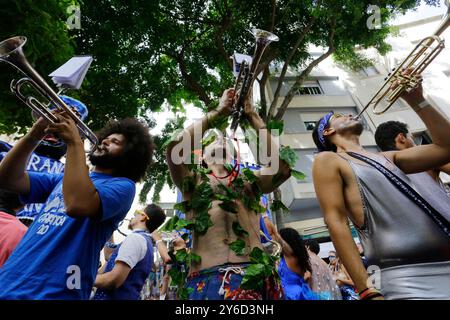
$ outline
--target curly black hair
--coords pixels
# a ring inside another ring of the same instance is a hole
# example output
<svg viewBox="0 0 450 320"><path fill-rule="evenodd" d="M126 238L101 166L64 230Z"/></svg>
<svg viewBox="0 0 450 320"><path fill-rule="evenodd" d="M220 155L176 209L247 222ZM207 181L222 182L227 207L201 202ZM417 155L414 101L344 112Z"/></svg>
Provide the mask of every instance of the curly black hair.
<svg viewBox="0 0 450 320"><path fill-rule="evenodd" d="M284 228L279 231L280 235L285 242L287 242L292 249L297 260L297 264L304 272L307 271L312 272L311 263L310 265L310 260L305 244L301 236L295 229L291 228Z"/></svg>
<svg viewBox="0 0 450 320"><path fill-rule="evenodd" d="M304 241L305 245L305 246L309 247L309 250L317 255L320 253L320 245L316 240L312 239L308 239Z"/></svg>
<svg viewBox="0 0 450 320"><path fill-rule="evenodd" d="M126 118L119 120L110 120L97 134L98 139L100 142L112 134L122 134L126 140L124 150L115 169L114 175L128 178L136 182L142 180L145 176L148 166L152 163L152 159L155 146L148 127L135 118Z"/></svg>
<svg viewBox="0 0 450 320"><path fill-rule="evenodd" d="M378 146L382 151L393 151L397 150L395 140L397 136L401 133L405 135L405 136L409 133L407 124L401 122L395 121L388 121L379 125L376 130L375 135L375 139Z"/></svg>

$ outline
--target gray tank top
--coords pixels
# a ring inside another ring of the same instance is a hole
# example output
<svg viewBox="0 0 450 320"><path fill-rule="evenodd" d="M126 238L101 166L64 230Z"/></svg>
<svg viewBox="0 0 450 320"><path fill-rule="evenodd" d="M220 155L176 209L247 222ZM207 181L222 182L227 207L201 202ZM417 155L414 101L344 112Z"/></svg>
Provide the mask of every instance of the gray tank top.
<svg viewBox="0 0 450 320"><path fill-rule="evenodd" d="M450 261L450 238L414 203L402 193L378 170L367 164L362 164L346 158L355 174L363 202L364 212L364 225L360 228L356 228L363 246L365 255L371 265L376 265L382 269L397 266L420 263ZM425 179L423 183L418 183L414 186L419 193L445 217L450 220L450 202L448 197L439 193L433 193L432 188ZM383 156L376 156L376 160L389 169L406 182L411 183L407 175ZM428 194L423 193L424 189L430 189Z"/></svg>

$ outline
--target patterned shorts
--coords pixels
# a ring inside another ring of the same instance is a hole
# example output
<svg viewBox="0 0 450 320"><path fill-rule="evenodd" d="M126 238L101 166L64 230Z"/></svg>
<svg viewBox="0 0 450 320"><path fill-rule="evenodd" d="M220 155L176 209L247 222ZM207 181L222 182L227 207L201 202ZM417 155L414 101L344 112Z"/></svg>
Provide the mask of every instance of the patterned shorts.
<svg viewBox="0 0 450 320"><path fill-rule="evenodd" d="M267 299L274 300L283 299L284 295L280 285L275 287L266 285L275 282L266 280L264 286L256 290L247 290L240 288L241 283L245 273L245 269L249 264L226 264L207 269L192 274L188 277L186 287L194 289L189 296L189 300L260 300Z"/></svg>

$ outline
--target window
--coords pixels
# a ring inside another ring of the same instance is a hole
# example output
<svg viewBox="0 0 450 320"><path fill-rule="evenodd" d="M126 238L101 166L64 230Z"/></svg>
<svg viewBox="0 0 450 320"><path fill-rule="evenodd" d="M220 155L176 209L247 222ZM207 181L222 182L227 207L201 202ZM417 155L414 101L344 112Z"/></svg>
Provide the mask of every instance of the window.
<svg viewBox="0 0 450 320"><path fill-rule="evenodd" d="M304 83L301 88L298 89L296 94L299 95L319 95L323 94L323 92L318 82L316 81L308 81Z"/></svg>
<svg viewBox="0 0 450 320"><path fill-rule="evenodd" d="M305 121L304 124L307 131L313 131L315 129L316 125L316 121Z"/></svg>

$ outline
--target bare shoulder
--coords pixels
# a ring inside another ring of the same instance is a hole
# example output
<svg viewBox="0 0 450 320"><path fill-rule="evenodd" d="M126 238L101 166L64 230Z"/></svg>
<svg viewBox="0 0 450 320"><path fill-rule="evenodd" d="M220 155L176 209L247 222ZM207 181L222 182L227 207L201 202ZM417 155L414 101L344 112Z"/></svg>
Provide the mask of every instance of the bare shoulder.
<svg viewBox="0 0 450 320"><path fill-rule="evenodd" d="M336 153L328 151L318 153L315 157L315 161L328 161L332 159L338 158L338 156Z"/></svg>
<svg viewBox="0 0 450 320"><path fill-rule="evenodd" d="M337 166L340 162L342 160L336 153L332 152L322 152L318 154L317 154L314 159L314 167L317 169L321 169L337 167Z"/></svg>

